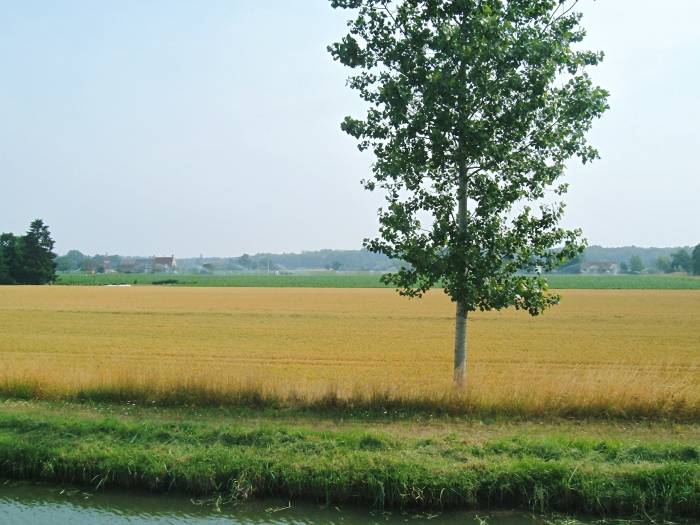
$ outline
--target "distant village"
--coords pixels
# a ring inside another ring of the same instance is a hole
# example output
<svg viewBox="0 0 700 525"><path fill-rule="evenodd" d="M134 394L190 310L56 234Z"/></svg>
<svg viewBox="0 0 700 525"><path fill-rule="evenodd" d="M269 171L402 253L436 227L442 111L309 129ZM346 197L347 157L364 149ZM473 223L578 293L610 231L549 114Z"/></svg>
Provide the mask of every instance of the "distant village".
<svg viewBox="0 0 700 525"><path fill-rule="evenodd" d="M92 266L84 268L85 271L97 273L177 273L177 260L172 256L155 256L147 258L127 257L120 257L116 261L111 257L106 257L100 261L96 261ZM614 275L619 273L619 265L613 262L603 261L585 261L580 266L580 273L591 274L607 274ZM202 274L214 270L217 266L209 262L203 262L198 269ZM275 264L274 270L279 270ZM192 265L188 264L190 270Z"/></svg>
<svg viewBox="0 0 700 525"><path fill-rule="evenodd" d="M112 257L108 256L91 261L84 265L81 269L91 273L175 273L177 270L177 263L175 257L171 256L155 256L148 258L126 257Z"/></svg>
<svg viewBox="0 0 700 525"><path fill-rule="evenodd" d="M77 250L72 250L56 259L58 272L111 273L141 274L148 273L160 273L201 274L243 272L278 273L313 270L322 270L352 272L380 272L395 271L400 265L400 261L363 250L322 250L297 253L260 253L253 255L244 254L236 257L188 257L176 259L174 255L158 256L86 255ZM605 274L609 275L626 274L688 272L690 262L689 247L664 248L647 248L631 247L609 248L590 246L582 255L555 269L553 273L592 274Z"/></svg>

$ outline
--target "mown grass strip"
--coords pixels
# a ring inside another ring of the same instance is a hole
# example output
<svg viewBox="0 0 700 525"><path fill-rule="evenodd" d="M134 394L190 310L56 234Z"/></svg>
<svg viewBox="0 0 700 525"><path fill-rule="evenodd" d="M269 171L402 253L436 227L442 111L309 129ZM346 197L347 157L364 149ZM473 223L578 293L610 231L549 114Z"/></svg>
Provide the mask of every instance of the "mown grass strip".
<svg viewBox="0 0 700 525"><path fill-rule="evenodd" d="M320 431L277 423L212 425L188 421L154 421L124 420L111 417L88 418L81 416L13 413L0 415L0 475L20 479L80 483L96 488L113 487L182 492L197 496L220 494L236 498L271 496L306 499L328 503L362 503L381 507L458 508L523 508L539 512L560 511L615 515L700 516L700 451L697 447L673 443L632 443L556 436L536 439L519 436L476 444L452 436L401 439L381 433L358 430Z"/></svg>

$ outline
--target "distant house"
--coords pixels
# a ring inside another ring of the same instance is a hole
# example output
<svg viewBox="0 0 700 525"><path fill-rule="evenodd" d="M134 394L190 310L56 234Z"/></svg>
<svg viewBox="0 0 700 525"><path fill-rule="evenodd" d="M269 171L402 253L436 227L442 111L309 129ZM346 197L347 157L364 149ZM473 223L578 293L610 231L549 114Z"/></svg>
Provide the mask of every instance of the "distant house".
<svg viewBox="0 0 700 525"><path fill-rule="evenodd" d="M173 255L169 257L153 257L152 272L163 272L170 273L176 271L176 261Z"/></svg>
<svg viewBox="0 0 700 525"><path fill-rule="evenodd" d="M581 266L581 273L592 274L617 274L619 270L617 264L612 262L602 261L593 261L589 262L584 262Z"/></svg>

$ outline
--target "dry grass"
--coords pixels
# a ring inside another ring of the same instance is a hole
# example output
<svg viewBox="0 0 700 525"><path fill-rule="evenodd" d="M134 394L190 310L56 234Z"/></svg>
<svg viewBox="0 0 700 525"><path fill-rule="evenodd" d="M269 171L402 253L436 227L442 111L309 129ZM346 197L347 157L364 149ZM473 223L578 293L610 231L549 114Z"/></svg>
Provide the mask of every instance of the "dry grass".
<svg viewBox="0 0 700 525"><path fill-rule="evenodd" d="M700 417L700 294L696 291L565 291L562 304L537 319L515 311L474 314L470 320L469 389L465 396L455 396L450 389L453 307L441 292L431 292L421 301L409 301L386 289L340 289L0 287L0 388L7 393L26 391L38 397L69 397L79 395L164 400L198 400L213 403L270 401L310 404L377 403L501 412L577 414L613 414Z"/></svg>

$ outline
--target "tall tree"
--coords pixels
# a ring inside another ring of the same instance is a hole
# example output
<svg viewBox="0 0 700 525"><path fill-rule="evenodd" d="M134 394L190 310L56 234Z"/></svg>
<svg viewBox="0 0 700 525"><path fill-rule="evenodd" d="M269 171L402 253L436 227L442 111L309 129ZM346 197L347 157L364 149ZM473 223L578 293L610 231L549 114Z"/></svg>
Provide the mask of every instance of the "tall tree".
<svg viewBox="0 0 700 525"><path fill-rule="evenodd" d="M607 92L593 84L584 70L602 60L602 53L581 50L579 44L585 35L572 2L553 0L330 0L333 7L354 9L355 18L348 23L349 33L329 48L333 58L356 71L348 82L370 106L364 119L346 117L341 128L359 141L359 149L374 151L373 176L362 182L367 190L384 189L387 205L379 211L379 238L364 240L367 248L407 262L399 271L385 275L384 281L397 287L401 294L416 298L435 285L440 285L456 305L454 360L454 383L464 387L466 380L467 312L515 307L536 315L560 299L548 292L546 280L541 275L525 275L523 271L550 270L580 253L584 247L580 230L569 231L557 226L565 207L557 200L568 188L559 182L569 158L578 157L584 164L598 156L584 138L593 120L607 109Z"/></svg>
<svg viewBox="0 0 700 525"><path fill-rule="evenodd" d="M641 257L637 255L633 255L630 259L629 266L629 271L633 274L637 274L641 273L644 269L644 265Z"/></svg>
<svg viewBox="0 0 700 525"><path fill-rule="evenodd" d="M45 225L41 219L35 219L30 225L30 227L23 239L20 250L22 262L22 268L16 282L23 284L44 284L54 282L56 277L55 271L56 267L54 260L57 256L53 252L54 242L51 236L47 225Z"/></svg>
<svg viewBox="0 0 700 525"><path fill-rule="evenodd" d="M659 271L664 273L668 273L672 271L671 264L671 259L666 256L659 256L656 260L654 264Z"/></svg>
<svg viewBox="0 0 700 525"><path fill-rule="evenodd" d="M687 250L683 249L679 249L671 254L671 267L673 271L682 271L690 273L691 269L691 259L690 255Z"/></svg>
<svg viewBox="0 0 700 525"><path fill-rule="evenodd" d="M20 239L10 233L4 233L0 235L0 284L15 284L17 281L17 277L21 270L22 264L20 253Z"/></svg>
<svg viewBox="0 0 700 525"><path fill-rule="evenodd" d="M58 271L71 271L80 269L82 262L88 257L79 251L77 250L69 250L65 255L57 257L55 260Z"/></svg>
<svg viewBox="0 0 700 525"><path fill-rule="evenodd" d="M700 244L695 246L695 247L692 253L692 259L691 263L692 275L700 275Z"/></svg>

